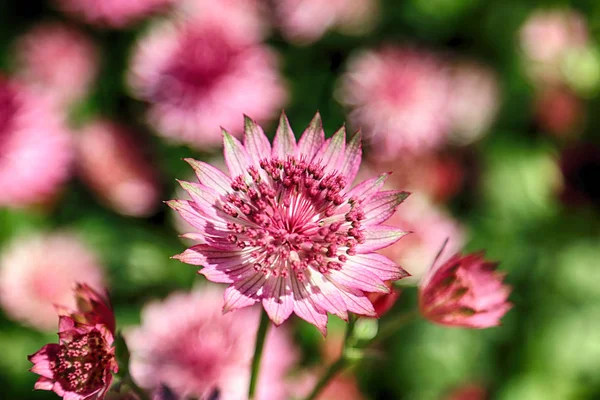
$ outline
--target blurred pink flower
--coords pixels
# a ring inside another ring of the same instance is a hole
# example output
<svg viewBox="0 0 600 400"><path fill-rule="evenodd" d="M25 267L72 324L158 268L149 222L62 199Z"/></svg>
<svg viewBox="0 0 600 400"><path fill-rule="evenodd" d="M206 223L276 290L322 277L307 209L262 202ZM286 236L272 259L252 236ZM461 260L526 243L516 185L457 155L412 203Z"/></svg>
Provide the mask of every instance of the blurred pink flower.
<svg viewBox="0 0 600 400"><path fill-rule="evenodd" d="M124 215L140 217L151 215L160 203L160 193L157 172L144 153L141 144L136 140L134 135L125 127L113 122L100 120L86 126L77 138L78 150L78 165L82 179L93 189L100 198L116 211Z"/></svg>
<svg viewBox="0 0 600 400"><path fill-rule="evenodd" d="M362 400L365 398L361 393L354 378L350 375L338 375L330 380L328 384L316 398L316 400ZM313 371L300 377L297 381L292 383L295 387L294 391L297 396L293 398L303 398L309 394L323 372Z"/></svg>
<svg viewBox="0 0 600 400"><path fill-rule="evenodd" d="M0 206L22 207L47 202L57 193L61 185L69 177L73 152L72 139L63 119L49 101L14 83L4 80L0 75L0 189Z"/></svg>
<svg viewBox="0 0 600 400"><path fill-rule="evenodd" d="M187 159L197 174L199 183L179 182L193 200L173 200L168 204L196 229L189 237L202 242L174 257L184 262L205 267L199 271L211 281L231 284L225 292L224 311L231 311L261 302L272 321L279 326L293 313L313 324L325 335L328 312L347 320L347 311L369 316L376 316L372 304L365 296L366 292L390 292L384 281L400 279L407 276L404 270L388 259L373 252L397 242L406 232L383 224L409 193L398 191L379 191L385 180L386 173L351 188L347 185L353 181L361 162L361 137L357 132L346 145L346 133L344 127L337 131L332 138L325 141L320 116L316 115L297 144L287 118L282 114L272 147L260 126L246 117L244 145L225 131L223 149L230 176L205 163Z"/></svg>
<svg viewBox="0 0 600 400"><path fill-rule="evenodd" d="M449 103L452 131L450 139L458 144L468 144L478 139L485 134L493 123L499 109L500 91L495 73L487 67L473 62L464 61L454 64L451 73L451 86Z"/></svg>
<svg viewBox="0 0 600 400"><path fill-rule="evenodd" d="M0 262L0 303L8 316L31 326L45 330L55 329L57 319L54 305L64 306L70 309L75 309L77 305L72 293L73 286L78 282L85 283L96 290L103 290L103 272L94 254L73 234L65 233L55 233L46 235L27 236L16 239L8 248L4 249Z"/></svg>
<svg viewBox="0 0 600 400"><path fill-rule="evenodd" d="M101 26L106 26L114 28L122 28L135 23L151 15L164 11L177 0L54 0L58 7L65 12L70 14L88 23Z"/></svg>
<svg viewBox="0 0 600 400"><path fill-rule="evenodd" d="M33 388L40 390L50 390L67 400L103 400L113 380L112 373L118 372L118 367L112 345L114 340L111 332L103 324L89 325L76 323L72 318L62 315L59 320L59 344L47 344L34 354L27 357L34 364L30 371L40 375L40 377Z"/></svg>
<svg viewBox="0 0 600 400"><path fill-rule="evenodd" d="M379 252L400 264L411 276L403 282L408 283L417 283L423 276L446 240L449 239L446 250L453 253L461 249L464 243L464 234L463 229L458 222L440 208L429 202L426 198L415 193L397 211L388 221L389 226L401 227L412 232L400 241Z"/></svg>
<svg viewBox="0 0 600 400"><path fill-rule="evenodd" d="M280 0L275 3L275 14L284 36L291 41L306 44L316 41L330 29L338 29L346 33L364 33L372 28L377 17L378 11L378 0Z"/></svg>
<svg viewBox="0 0 600 400"><path fill-rule="evenodd" d="M449 97L451 86L448 72L434 55L409 48L388 47L378 51L368 51L355 55L350 61L337 94L340 101L350 109L350 118L356 127L361 128L370 141L378 158L387 159L403 156L407 153L422 153L437 147L443 143L450 130Z"/></svg>
<svg viewBox="0 0 600 400"><path fill-rule="evenodd" d="M497 264L485 260L483 253L473 253L464 256L460 254L455 255L445 262L439 262L430 269L421 282L419 289L419 305L422 315L429 320L442 325L475 328L486 328L500 325L500 320L512 306L508 301L511 288L503 283L504 274L496 272Z"/></svg>
<svg viewBox="0 0 600 400"><path fill-rule="evenodd" d="M94 43L80 31L70 26L60 23L44 23L36 26L19 39L16 44L17 76L23 84L31 87L42 95L48 96L62 105L67 105L84 97L90 88L97 75L99 66L98 52Z"/></svg>
<svg viewBox="0 0 600 400"><path fill-rule="evenodd" d="M584 102L571 90L565 87L559 86L551 86L541 90L536 93L535 106L535 114L537 121L541 128L554 136L565 139L573 139L580 133L584 119L585 113Z"/></svg>
<svg viewBox="0 0 600 400"><path fill-rule="evenodd" d="M525 57L525 66L527 71L536 82L545 83L563 81L561 68L566 56L574 49L585 47L589 42L588 28L584 17L577 12L566 8L558 8L554 9L541 9L531 14L520 29L520 44Z"/></svg>
<svg viewBox="0 0 600 400"><path fill-rule="evenodd" d="M60 305L54 305L60 316L66 316L72 319L78 324L95 325L100 324L105 326L113 334L115 333L116 323L114 313L106 290L103 295L97 292L88 285L84 283L76 283L74 289L74 293L76 308L74 309Z"/></svg>
<svg viewBox="0 0 600 400"><path fill-rule="evenodd" d="M250 369L259 314L257 309L246 309L234 314L222 315L221 308L223 291L213 287L201 287L190 293L174 293L162 302L155 302L145 307L142 312L142 325L126 334L127 342L131 351L131 370L133 378L144 388L153 389L165 385L182 397L190 396L205 397L218 388L221 400L246 400L250 374ZM289 399L284 378L296 362L296 352L286 331L282 328L269 330L264 350L257 390L257 399L272 400Z"/></svg>
<svg viewBox="0 0 600 400"><path fill-rule="evenodd" d="M134 94L150 103L148 119L158 133L176 142L189 144L200 149L215 147L221 144L221 126L238 135L243 112L260 121L270 120L283 105L288 94L277 69L277 60L274 53L266 46L255 42L254 32L245 32L223 13L217 17L210 13L201 17L173 21L154 26L139 42L134 52L129 74L129 83Z"/></svg>

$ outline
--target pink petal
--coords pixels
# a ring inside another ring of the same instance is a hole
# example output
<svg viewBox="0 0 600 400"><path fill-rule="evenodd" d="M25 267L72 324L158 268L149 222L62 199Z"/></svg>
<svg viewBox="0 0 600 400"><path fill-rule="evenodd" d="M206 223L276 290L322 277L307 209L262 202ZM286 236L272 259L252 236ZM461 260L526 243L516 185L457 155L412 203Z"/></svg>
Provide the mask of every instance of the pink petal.
<svg viewBox="0 0 600 400"><path fill-rule="evenodd" d="M261 127L253 120L247 116L244 116L245 125L244 130L245 134L244 145L249 154L250 157L255 165L259 165L261 160L268 157L271 153L271 146L269 141Z"/></svg>
<svg viewBox="0 0 600 400"><path fill-rule="evenodd" d="M233 310L243 308L252 305L258 301L259 299L257 292L262 288L265 281L265 275L259 272L256 272L245 279L236 282L227 288L224 295L224 299L223 314Z"/></svg>
<svg viewBox="0 0 600 400"><path fill-rule="evenodd" d="M251 265L236 264L237 265L230 267L226 269L218 269L212 266L207 266L201 269L198 273L204 276L208 280L212 282L219 283L234 283L240 279L244 279L256 272Z"/></svg>
<svg viewBox="0 0 600 400"><path fill-rule="evenodd" d="M409 274L393 261L382 255L375 253L369 253L367 254L358 254L348 257L348 260L344 264L344 268L347 268L351 270L363 269L367 269L371 271L383 281L390 280L397 280L409 276Z"/></svg>
<svg viewBox="0 0 600 400"><path fill-rule="evenodd" d="M346 287L360 290L366 292L372 292L389 293L389 289L380 278L366 270L343 268L338 271L334 270L329 272L329 279Z"/></svg>
<svg viewBox="0 0 600 400"><path fill-rule="evenodd" d="M291 289L291 282L288 276L286 279L280 276L278 277L270 277L265 283L262 303L265 310L275 325L279 325L285 321L292 314L294 307L294 301Z"/></svg>
<svg viewBox="0 0 600 400"><path fill-rule="evenodd" d="M354 198L356 201L363 202L368 201L372 196L378 192L385 182L390 173L384 173L377 177L371 178L367 180L362 182L349 191L346 196L350 198Z"/></svg>
<svg viewBox="0 0 600 400"><path fill-rule="evenodd" d="M183 159L190 164L194 170L199 182L211 188L220 194L227 194L231 189L231 179L220 170L206 163L189 158Z"/></svg>
<svg viewBox="0 0 600 400"><path fill-rule="evenodd" d="M32 355L28 356L28 360L34 364L30 370L32 372L42 376L46 378L53 378L54 375L51 369L50 362L56 360L58 352L60 351L60 345L56 344L48 344L43 346L40 350Z"/></svg>
<svg viewBox="0 0 600 400"><path fill-rule="evenodd" d="M365 230L365 242L356 246L357 253L362 254L372 252L391 245L396 242L402 237L408 233L394 227L383 225L376 226L372 226Z"/></svg>
<svg viewBox="0 0 600 400"><path fill-rule="evenodd" d="M306 321L316 326L324 337L327 333L327 313L319 305L315 304L303 283L298 281L296 277L292 276L291 278L293 294L294 294L294 313Z"/></svg>
<svg viewBox="0 0 600 400"><path fill-rule="evenodd" d="M34 385L34 389L39 390L52 390L54 385L53 381L49 379L44 377L40 377L35 383Z"/></svg>
<svg viewBox="0 0 600 400"><path fill-rule="evenodd" d="M251 163L251 159L246 150L239 140L223 130L224 144L224 157L231 176L231 177L246 176L248 168Z"/></svg>
<svg viewBox="0 0 600 400"><path fill-rule="evenodd" d="M352 289L348 288L341 288L338 286L346 304L348 310L354 313L365 316L376 317L377 315L372 304L368 298L359 290Z"/></svg>
<svg viewBox="0 0 600 400"><path fill-rule="evenodd" d="M346 136L345 127L341 127L334 135L323 144L313 159L324 166L327 172L340 171L344 161L345 142Z"/></svg>
<svg viewBox="0 0 600 400"><path fill-rule="evenodd" d="M272 157L276 157L282 160L286 159L288 155L294 155L296 152L296 141L288 120L285 114L286 113L282 113L280 118L279 123L274 140L272 152Z"/></svg>
<svg viewBox="0 0 600 400"><path fill-rule="evenodd" d="M340 293L340 290L327 279L326 279L324 275L313 270L310 275L310 280L311 284L318 288L319 292L313 294L314 301L326 311L336 315L342 319L347 321L348 317L346 305Z"/></svg>
<svg viewBox="0 0 600 400"><path fill-rule="evenodd" d="M299 140L296 157L300 158L304 155L308 161L312 161L317 152L324 142L324 131L322 125L321 115L317 112Z"/></svg>
<svg viewBox="0 0 600 400"><path fill-rule="evenodd" d="M365 214L364 226L378 225L391 217L396 210L396 207L404 201L411 193L392 190L388 191L379 192L366 203L364 205L363 211Z"/></svg>
<svg viewBox="0 0 600 400"><path fill-rule="evenodd" d="M361 134L359 130L352 137L349 143L347 144L345 153L344 162L340 172L347 179L348 183L352 183L357 175L361 162L362 155L362 151Z"/></svg>

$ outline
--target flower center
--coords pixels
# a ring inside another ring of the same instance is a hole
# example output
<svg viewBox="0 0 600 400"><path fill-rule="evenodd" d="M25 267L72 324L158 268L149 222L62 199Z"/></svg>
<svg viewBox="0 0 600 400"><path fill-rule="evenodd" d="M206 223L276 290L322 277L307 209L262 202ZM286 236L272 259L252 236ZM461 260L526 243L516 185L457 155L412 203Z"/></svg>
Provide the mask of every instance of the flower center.
<svg viewBox="0 0 600 400"><path fill-rule="evenodd" d="M70 342L61 344L60 350L57 356L57 361L51 362L51 367L58 378L58 381L65 390L81 394L91 394L104 386L105 375L114 356L105 350L107 347L106 342L99 331L93 330L91 332L74 336Z"/></svg>
<svg viewBox="0 0 600 400"><path fill-rule="evenodd" d="M364 242L364 235L360 220L364 220L364 213L360 204L352 198L346 198L343 192L347 183L345 177L336 172L325 174L323 165L288 156L285 162L277 158L263 159L260 163L260 170L253 166L247 170L252 180L246 180L241 176L236 177L232 184L233 193L228 194L223 209L231 218L227 225L232 232L228 237L229 242L247 250L254 261L254 269L267 275L284 276L293 273L302 282L305 278L304 269L312 268L324 274L331 270L340 270L349 255L355 254L356 244Z"/></svg>

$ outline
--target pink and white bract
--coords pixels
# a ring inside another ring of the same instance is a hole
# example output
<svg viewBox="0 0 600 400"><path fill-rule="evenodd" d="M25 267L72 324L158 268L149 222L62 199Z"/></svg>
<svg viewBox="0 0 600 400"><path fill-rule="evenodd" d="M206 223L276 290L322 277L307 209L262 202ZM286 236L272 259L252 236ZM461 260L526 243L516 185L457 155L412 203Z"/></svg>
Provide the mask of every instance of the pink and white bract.
<svg viewBox="0 0 600 400"><path fill-rule="evenodd" d="M445 326L458 326L472 328L486 328L500 325L500 320L512 306L508 301L510 288L502 282L504 275L495 271L497 264L485 260L483 253L473 253L464 256L460 254L455 255L445 262L432 267L421 283L419 293L419 304L422 315L431 321Z"/></svg>
<svg viewBox="0 0 600 400"><path fill-rule="evenodd" d="M62 184L69 177L73 151L71 136L63 119L48 100L17 84L4 80L0 75L0 207L23 207L42 204L50 201L56 195Z"/></svg>
<svg viewBox="0 0 600 400"><path fill-rule="evenodd" d="M105 394L110 387L113 379L111 372L118 372L118 367L114 354L112 333L102 324L93 325L79 324L69 317L61 316L59 320L59 344L47 344L27 359L34 364L30 371L40 375L40 377L33 388L40 390L50 390L67 400L101 400L105 398Z"/></svg>
<svg viewBox="0 0 600 400"><path fill-rule="evenodd" d="M203 162L187 160L195 170L199 183L180 182L193 200L175 200L168 203L197 230L186 236L202 242L174 258L190 264L205 266L198 272L211 281L231 284L225 292L224 312L249 306L260 301L273 322L278 326L293 313L318 327L326 335L327 312L347 320L347 311L374 317L376 312L364 292L390 292L384 281L400 279L408 275L400 266L374 251L393 244L405 234L402 230L381 224L394 213L397 206L409 195L404 191L380 191L388 174L367 180L351 189L347 186L353 181L359 168L362 154L360 133L355 134L347 144L345 128L338 130L332 138L325 140L320 117L317 113L297 144L286 116L282 115L272 147L260 126L246 117L244 144L224 131L224 153L230 176Z"/></svg>
<svg viewBox="0 0 600 400"><path fill-rule="evenodd" d="M245 400L250 379L250 370L256 333L254 327L258 324L259 314L257 309L244 309L235 314L222 315L221 310L223 291L215 287L196 288L192 293L174 293L162 302L154 302L145 307L141 312L142 325L125 334L131 353L131 374L138 384L146 389L157 389L164 385L170 389L181 399L193 397L208 399L215 390L219 390L220 400ZM286 400L292 397L287 388L285 377L291 370L297 357L294 346L284 327L270 330L266 339L257 388L257 400Z"/></svg>
<svg viewBox="0 0 600 400"><path fill-rule="evenodd" d="M134 53L129 73L129 83L134 94L149 103L148 120L157 132L175 142L188 144L200 149L215 147L221 144L221 125L235 134L242 133L237 129L241 121L241 115L245 112L260 121L270 120L283 105L288 94L278 71L275 54L266 46L256 42L257 32L244 32L222 14L219 18L210 13L201 17L173 21L154 26L139 42Z"/></svg>

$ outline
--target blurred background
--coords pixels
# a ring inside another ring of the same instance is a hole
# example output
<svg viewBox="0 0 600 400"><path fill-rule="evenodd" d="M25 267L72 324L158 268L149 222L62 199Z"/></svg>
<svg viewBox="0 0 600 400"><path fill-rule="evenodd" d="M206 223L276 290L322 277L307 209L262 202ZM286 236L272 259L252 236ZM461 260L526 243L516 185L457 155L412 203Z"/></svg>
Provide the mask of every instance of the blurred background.
<svg viewBox="0 0 600 400"><path fill-rule="evenodd" d="M415 284L434 259L445 238L449 238L448 252L482 250L506 272L514 306L500 327L482 331L438 327L423 321L412 322L384 344L385 348L336 381L327 399L500 399L600 399L600 3L593 0L270 0L7 0L0 3L0 317L0 386L5 399L52 399L53 393L31 391L36 378L26 357L47 342L56 342L56 319L51 303L69 304L74 280L109 289L121 329L140 324L140 311L146 303L205 283L192 267L171 259L191 242L178 237L188 229L161 201L183 196L174 179L192 179L192 170L181 158L192 157L222 165L220 127L241 135L244 113L257 120L272 138L280 111L284 108L298 138L318 109L328 137L345 122L348 131L363 130L365 146L362 178L393 170L388 186L413 191L390 222L414 233L384 252L412 273L387 318L392 319L415 306ZM332 318L326 342L315 328L293 317L288 326L298 357L291 376L330 361L343 336L344 322Z"/></svg>

